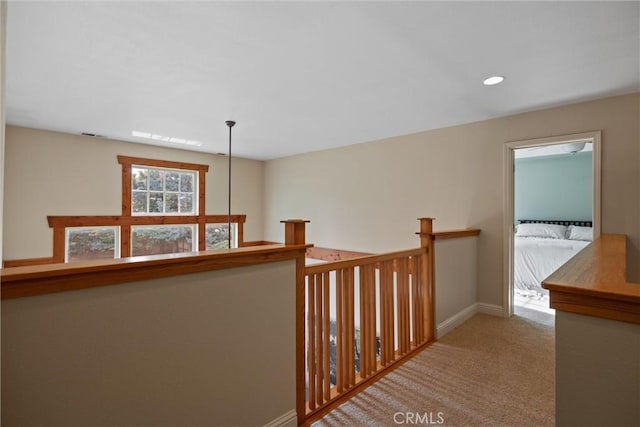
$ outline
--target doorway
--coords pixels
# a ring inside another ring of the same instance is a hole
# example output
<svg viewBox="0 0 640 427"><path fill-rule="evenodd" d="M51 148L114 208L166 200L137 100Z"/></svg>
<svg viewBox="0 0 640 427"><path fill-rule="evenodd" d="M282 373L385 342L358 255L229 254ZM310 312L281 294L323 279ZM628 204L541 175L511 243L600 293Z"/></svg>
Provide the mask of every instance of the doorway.
<svg viewBox="0 0 640 427"><path fill-rule="evenodd" d="M587 244L585 234L590 233L594 238L600 235L600 175L601 131L510 142L504 145L504 247L505 261L503 300L504 316L514 315L516 299L520 304L528 303L533 311L548 305L544 297L545 291L538 285L544 278ZM561 175L569 162L576 163L580 157L583 164L587 154L575 154L584 153L590 148L590 176L584 179L591 179L589 207L583 207L581 213L574 212L579 202L565 200L567 196L576 198L568 188L560 195L558 188L570 186L562 180ZM541 197L546 197L548 204L557 201L557 206L544 208ZM549 167L548 173L533 172L536 168ZM525 178L541 181L523 185ZM537 253L546 254L544 258L535 258ZM515 191L527 192L527 198ZM541 267L526 269L527 263L532 267ZM519 175L515 174L517 164Z"/></svg>

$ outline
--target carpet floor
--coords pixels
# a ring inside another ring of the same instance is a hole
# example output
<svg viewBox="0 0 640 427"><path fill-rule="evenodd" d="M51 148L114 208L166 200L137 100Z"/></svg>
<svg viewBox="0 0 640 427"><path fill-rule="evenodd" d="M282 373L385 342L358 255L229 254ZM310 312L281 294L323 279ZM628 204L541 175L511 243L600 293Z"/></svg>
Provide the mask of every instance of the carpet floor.
<svg viewBox="0 0 640 427"><path fill-rule="evenodd" d="M555 368L553 315L539 314L534 318L515 316L508 319L478 314L414 357L403 365L317 421L313 426L384 426L407 425L484 426L554 426L554 403Z"/></svg>

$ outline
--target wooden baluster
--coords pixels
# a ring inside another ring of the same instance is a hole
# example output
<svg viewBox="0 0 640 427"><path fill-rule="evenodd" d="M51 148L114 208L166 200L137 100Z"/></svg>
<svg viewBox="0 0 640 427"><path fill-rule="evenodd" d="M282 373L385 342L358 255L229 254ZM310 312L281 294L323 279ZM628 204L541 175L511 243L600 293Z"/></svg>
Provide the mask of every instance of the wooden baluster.
<svg viewBox="0 0 640 427"><path fill-rule="evenodd" d="M371 291L369 304L371 308L370 318L371 324L371 360L371 372L372 374L378 370L378 362L377 358L378 344L377 336L378 332L377 330L378 312L377 308L379 303L376 299L376 270L373 264L370 267L371 271L370 275Z"/></svg>
<svg viewBox="0 0 640 427"><path fill-rule="evenodd" d="M367 267L363 266L360 269L359 285L360 295L360 374L361 378L367 377L369 373L368 360L368 344L367 340L368 336L368 322L367 311L368 307L367 288L366 279L367 281L366 268Z"/></svg>
<svg viewBox="0 0 640 427"><path fill-rule="evenodd" d="M348 356L347 365L349 370L348 375L349 386L355 385L355 336L354 313L354 267L347 269L347 293L348 297L347 312L348 328L347 332L348 348Z"/></svg>
<svg viewBox="0 0 640 427"><path fill-rule="evenodd" d="M396 302L396 316L398 320L398 356L404 353L404 290L401 267L401 260L395 260L396 274L396 294L398 299Z"/></svg>
<svg viewBox="0 0 640 427"><path fill-rule="evenodd" d="M375 304L371 297L372 291L375 292L374 270L372 265L365 265L360 268L360 314L361 320L360 343L360 367L361 377L364 378L370 375L374 368L372 361L372 353L375 360L375 345L372 339L372 331L375 338ZM374 321L372 322L371 312L374 314Z"/></svg>
<svg viewBox="0 0 640 427"><path fill-rule="evenodd" d="M392 362L395 358L396 325L395 306L395 300L396 296L395 289L395 282L393 270L393 262L389 261L387 264L388 272L387 285L389 288L389 299L388 303L389 319L390 340L388 344L389 346L388 352L389 356L389 361Z"/></svg>
<svg viewBox="0 0 640 427"><path fill-rule="evenodd" d="M317 402L319 406L323 404L323 383L324 379L323 366L323 348L322 344L323 336L323 323L322 319L323 311L323 303L322 280L321 274L315 274L314 278L316 293L316 307L315 311L316 339L314 344L316 347L316 370L317 374L316 385L317 388L316 393Z"/></svg>
<svg viewBox="0 0 640 427"><path fill-rule="evenodd" d="M324 349L324 398L325 402L330 400L331 389L330 376L330 309L331 302L330 297L330 272L326 272L322 273L322 277L324 297L324 308L323 317L325 334L323 343Z"/></svg>
<svg viewBox="0 0 640 427"><path fill-rule="evenodd" d="M425 343L425 336L424 319L426 315L426 308L424 302L424 296L425 292L424 285L424 279L421 267L424 255L416 256L416 279L418 294L418 298L417 303L419 311L418 323L418 327L420 332L420 343Z"/></svg>
<svg viewBox="0 0 640 427"><path fill-rule="evenodd" d="M392 262L381 262L380 280L381 292L385 297L385 303L381 314L383 319L383 328L385 332L385 338L383 343L384 365L386 365L393 361L394 357L394 319L393 296L393 275Z"/></svg>
<svg viewBox="0 0 640 427"><path fill-rule="evenodd" d="M315 328L315 276L307 276L308 282L308 289L307 291L308 301L308 376L309 408L312 410L316 408L316 402L315 395L316 389L315 384L316 378L315 365L316 367L315 354L315 347L316 343Z"/></svg>
<svg viewBox="0 0 640 427"><path fill-rule="evenodd" d="M368 337L369 353L369 360L368 364L369 370L369 375L377 371L377 367L376 352L377 348L376 329L377 308L375 278L375 269L373 264L369 264L367 267L367 279L366 281L368 289L369 300L367 306L369 308L368 313L369 323L368 321L369 329Z"/></svg>
<svg viewBox="0 0 640 427"><path fill-rule="evenodd" d="M336 384L338 393L342 393L344 390L344 373L343 375L344 367L344 343L345 343L343 331L343 302L344 296L342 278L342 270L336 270L336 303L337 307L336 316L336 376L337 384Z"/></svg>
<svg viewBox="0 0 640 427"><path fill-rule="evenodd" d="M421 297L420 268L420 257L418 256L411 257L412 272L411 281L412 279L413 305L413 311L414 345L418 345L422 343L423 339L422 319L423 314L422 310Z"/></svg>
<svg viewBox="0 0 640 427"><path fill-rule="evenodd" d="M376 264L376 268L378 272L377 280L380 292L380 337L381 349L380 362L382 366L386 365L386 352L385 347L387 340L386 319L386 315L387 311L386 306L387 296L386 289L383 284L382 263Z"/></svg>
<svg viewBox="0 0 640 427"><path fill-rule="evenodd" d="M409 345L408 340L409 334L408 321L409 317L408 306L409 301L408 294L407 268L406 259L396 259L397 271L397 276L398 300L397 304L398 308L398 318L399 328L398 337L400 354L405 354L408 350Z"/></svg>
<svg viewBox="0 0 640 427"><path fill-rule="evenodd" d="M349 344L349 321L348 316L349 296L347 268L342 270L343 280L343 311L342 315L343 325L343 334L342 338L343 342L343 373L345 390L350 389L350 378L349 374L350 366L349 360L350 360L349 354L353 351Z"/></svg>
<svg viewBox="0 0 640 427"><path fill-rule="evenodd" d="M348 317L349 307L349 299L348 280L347 269L341 269L343 294L342 329L342 369L343 383L345 390L349 389L350 384L349 383L350 378L349 373L350 366L349 361L349 353L353 351L349 344L349 321Z"/></svg>
<svg viewBox="0 0 640 427"><path fill-rule="evenodd" d="M405 258L401 261L404 266L404 285L405 299L404 303L405 319L405 352L408 352L411 348L411 296L410 279L408 270L409 258Z"/></svg>

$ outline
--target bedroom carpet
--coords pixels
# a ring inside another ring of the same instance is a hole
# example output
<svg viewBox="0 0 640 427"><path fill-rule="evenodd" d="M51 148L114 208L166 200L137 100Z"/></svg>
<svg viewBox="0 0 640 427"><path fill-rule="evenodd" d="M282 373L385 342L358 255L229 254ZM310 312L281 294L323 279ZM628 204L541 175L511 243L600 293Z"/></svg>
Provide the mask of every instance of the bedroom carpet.
<svg viewBox="0 0 640 427"><path fill-rule="evenodd" d="M317 421L313 426L384 426L407 425L482 426L554 426L554 390L555 372L553 320L541 317L542 321L515 316L509 319L478 314L400 367Z"/></svg>

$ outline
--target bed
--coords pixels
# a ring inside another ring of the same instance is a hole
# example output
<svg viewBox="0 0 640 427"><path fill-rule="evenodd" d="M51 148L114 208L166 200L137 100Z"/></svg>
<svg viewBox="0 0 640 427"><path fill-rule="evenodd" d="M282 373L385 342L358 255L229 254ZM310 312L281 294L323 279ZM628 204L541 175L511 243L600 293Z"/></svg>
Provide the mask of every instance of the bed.
<svg viewBox="0 0 640 427"><path fill-rule="evenodd" d="M591 242L593 234L592 223L588 221L524 220L518 220L514 242L514 288L517 293L524 296L546 296L549 292L541 287L542 281Z"/></svg>

